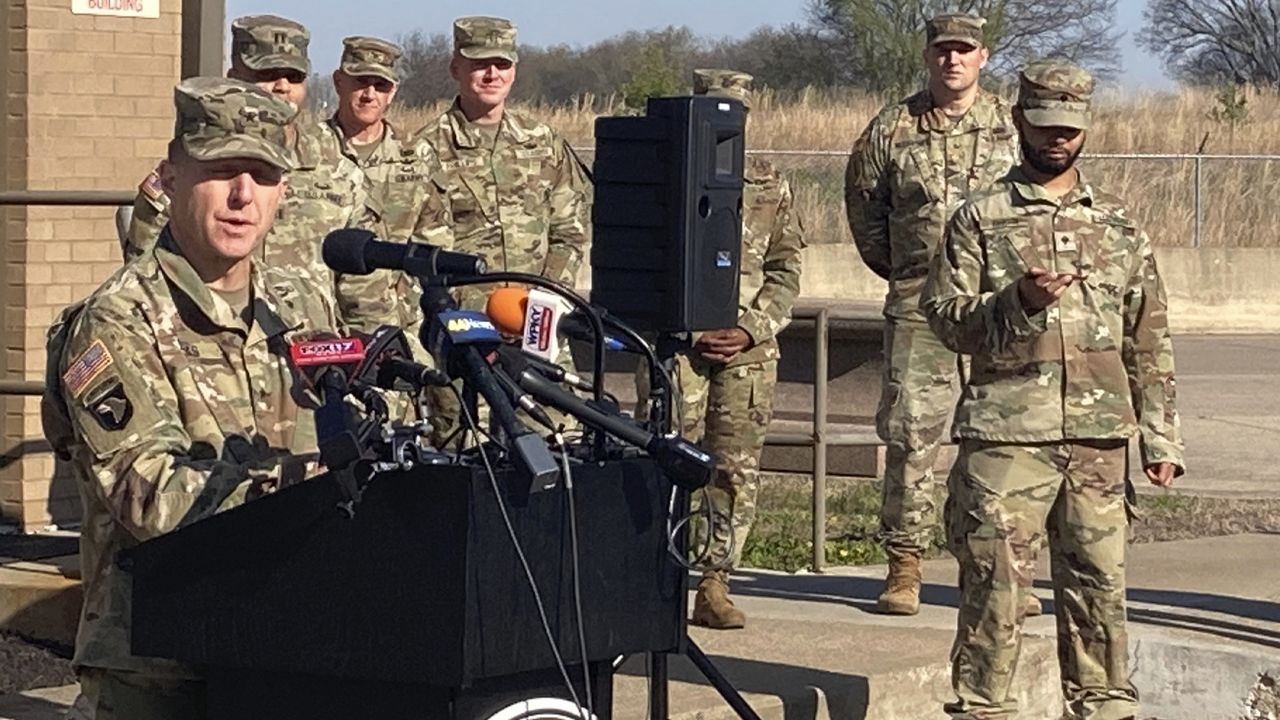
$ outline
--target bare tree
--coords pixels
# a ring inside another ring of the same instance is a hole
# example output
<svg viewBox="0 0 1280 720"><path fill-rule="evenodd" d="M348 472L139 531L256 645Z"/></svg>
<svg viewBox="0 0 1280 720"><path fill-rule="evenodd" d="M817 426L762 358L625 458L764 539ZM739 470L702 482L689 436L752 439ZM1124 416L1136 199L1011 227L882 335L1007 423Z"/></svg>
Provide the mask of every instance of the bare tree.
<svg viewBox="0 0 1280 720"><path fill-rule="evenodd" d="M1178 77L1189 82L1210 84L1233 83L1280 86L1280 0L1149 0L1146 15L1148 25L1140 43L1164 58Z"/></svg>
<svg viewBox="0 0 1280 720"><path fill-rule="evenodd" d="M449 74L449 63L452 56L452 40L446 35L437 33L426 36L419 30L397 38L397 43L404 49L399 67L403 75L397 94L397 101L411 107L427 104L443 98L452 98L456 90L456 84Z"/></svg>
<svg viewBox="0 0 1280 720"><path fill-rule="evenodd" d="M812 24L823 34L833 39L845 83L884 93L904 94L922 83L921 51L924 43L924 25L929 18L944 12L959 12L985 17L988 22L985 29L994 75L1008 75L1032 58L1051 56L1067 58L1089 68L1100 77L1113 76L1119 68L1118 44L1121 36L1114 28L1115 0L810 0L809 10Z"/></svg>

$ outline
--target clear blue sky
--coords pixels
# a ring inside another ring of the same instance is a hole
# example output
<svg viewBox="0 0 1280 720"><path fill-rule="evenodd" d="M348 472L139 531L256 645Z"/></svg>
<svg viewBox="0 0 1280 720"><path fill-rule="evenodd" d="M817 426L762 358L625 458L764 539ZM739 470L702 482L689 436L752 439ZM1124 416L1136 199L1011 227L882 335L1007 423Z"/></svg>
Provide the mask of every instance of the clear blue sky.
<svg viewBox="0 0 1280 720"><path fill-rule="evenodd" d="M334 0L225 0L228 19L247 14L272 13L288 16L307 25L312 33L312 60L317 70L328 71L337 65L341 39L348 35L365 34L389 38L415 30L448 33L455 16L484 14L509 17L518 22L520 41L537 45L562 44L580 46L626 31L687 24L698 36L741 36L762 25L778 25L805 20L805 0L523 0L491 0L486 4L467 0L361 0L341 2ZM1141 26L1145 0L1119 0L1118 27L1128 32L1124 44L1124 85L1136 88L1168 87L1171 83L1154 62L1133 43L1133 35Z"/></svg>

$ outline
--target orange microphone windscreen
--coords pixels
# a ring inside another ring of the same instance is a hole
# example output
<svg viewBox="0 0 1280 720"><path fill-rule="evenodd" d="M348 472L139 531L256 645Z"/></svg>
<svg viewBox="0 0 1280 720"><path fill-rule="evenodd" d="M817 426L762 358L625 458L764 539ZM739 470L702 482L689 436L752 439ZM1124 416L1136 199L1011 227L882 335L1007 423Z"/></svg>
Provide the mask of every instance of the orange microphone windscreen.
<svg viewBox="0 0 1280 720"><path fill-rule="evenodd" d="M498 330L504 334L518 336L523 333L529 293L527 289L518 287L503 287L495 290L489 296L485 311L488 316Z"/></svg>

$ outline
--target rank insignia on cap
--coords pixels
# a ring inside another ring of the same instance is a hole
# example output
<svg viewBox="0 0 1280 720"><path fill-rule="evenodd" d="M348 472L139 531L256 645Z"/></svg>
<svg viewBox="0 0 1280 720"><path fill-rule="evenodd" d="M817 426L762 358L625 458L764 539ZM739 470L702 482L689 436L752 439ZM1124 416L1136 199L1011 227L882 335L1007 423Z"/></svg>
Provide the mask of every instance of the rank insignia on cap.
<svg viewBox="0 0 1280 720"><path fill-rule="evenodd" d="M94 341L71 365L63 375L63 381L68 393L73 398L78 398L91 383L113 364L113 359L103 342L99 339Z"/></svg>

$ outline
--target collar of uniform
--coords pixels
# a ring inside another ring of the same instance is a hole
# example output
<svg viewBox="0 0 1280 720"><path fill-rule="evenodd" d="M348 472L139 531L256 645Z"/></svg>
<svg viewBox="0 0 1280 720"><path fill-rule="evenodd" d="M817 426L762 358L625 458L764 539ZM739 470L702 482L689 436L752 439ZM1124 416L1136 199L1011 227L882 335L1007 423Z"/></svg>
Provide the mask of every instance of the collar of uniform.
<svg viewBox="0 0 1280 720"><path fill-rule="evenodd" d="M339 143L344 154L355 161L356 156L351 143L343 131L335 113L327 119L325 123ZM384 143L389 140L396 141L401 140L399 132L390 121L383 119L384 131L382 139Z"/></svg>
<svg viewBox="0 0 1280 720"><path fill-rule="evenodd" d="M460 104L460 98L456 98L446 116L454 139L455 146L462 148L476 148L480 146L482 139L479 134L471 131L472 124L468 121L462 111ZM506 109L499 127L499 137L508 136L514 144L524 143L529 138L529 134L510 109Z"/></svg>
<svg viewBox="0 0 1280 720"><path fill-rule="evenodd" d="M919 119L919 132L960 133L969 132L977 128L994 127L1001 123L1000 110L995 96L979 88L974 102L965 114L954 120L941 109L935 106L930 92L926 89L909 99L908 104L911 114Z"/></svg>
<svg viewBox="0 0 1280 720"><path fill-rule="evenodd" d="M222 328L232 330L242 330L242 326L230 313L226 305L215 302L212 293L186 258L179 251L167 224L156 244L155 254L161 272L176 289L188 297L199 312L212 323Z"/></svg>
<svg viewBox="0 0 1280 720"><path fill-rule="evenodd" d="M1030 180L1022 170L1021 166L1015 166L1009 173L1007 177L1015 192L1027 202L1043 203L1061 207L1076 204L1092 206L1094 202L1094 192L1090 184L1086 181L1083 171L1076 167L1077 179L1075 186L1065 194L1057 198L1051 197L1045 190L1043 186Z"/></svg>
<svg viewBox="0 0 1280 720"><path fill-rule="evenodd" d="M214 325L227 330L243 332L244 328L239 318L233 317L227 304L215 302L213 294L184 256L179 252L167 225L161 234L154 251L160 271L174 287L188 297L197 310ZM259 342L291 330L301 324L282 312L282 304L275 301L273 292L264 281L255 262L251 267L251 282L254 288L254 312L255 322L249 330L248 338L251 343Z"/></svg>
<svg viewBox="0 0 1280 720"><path fill-rule="evenodd" d="M303 322L290 303L277 299L278 291L270 285L265 275L255 263L252 270L252 280L254 288L254 325L249 329L248 341L250 345L256 344L298 329L303 326Z"/></svg>

